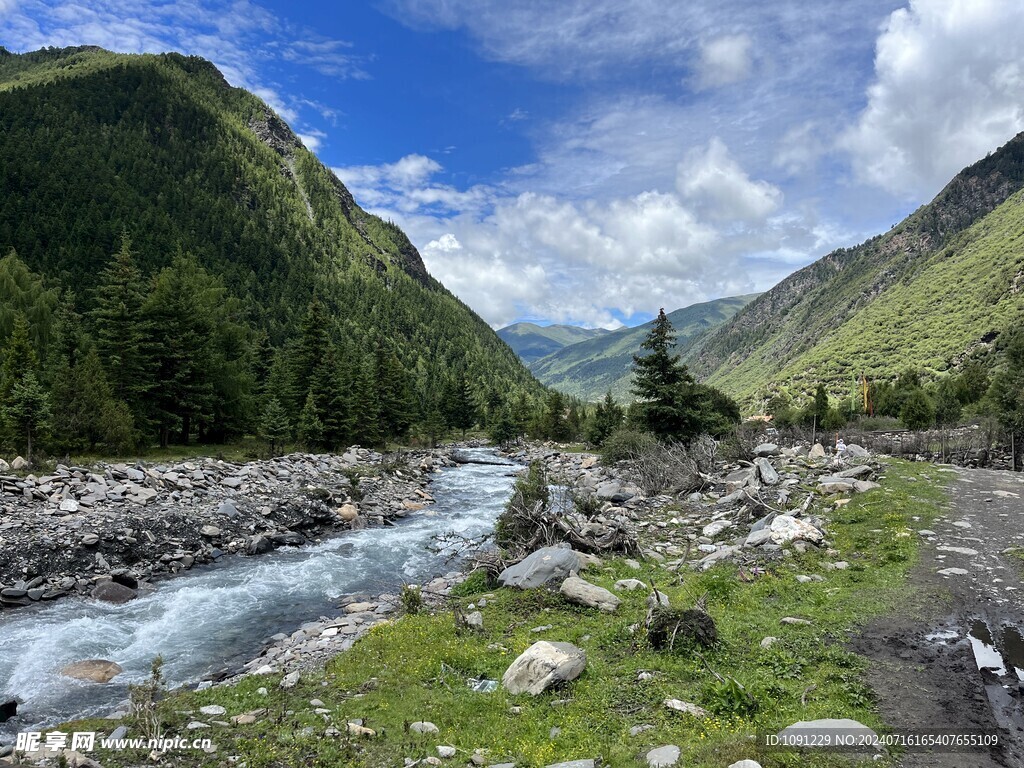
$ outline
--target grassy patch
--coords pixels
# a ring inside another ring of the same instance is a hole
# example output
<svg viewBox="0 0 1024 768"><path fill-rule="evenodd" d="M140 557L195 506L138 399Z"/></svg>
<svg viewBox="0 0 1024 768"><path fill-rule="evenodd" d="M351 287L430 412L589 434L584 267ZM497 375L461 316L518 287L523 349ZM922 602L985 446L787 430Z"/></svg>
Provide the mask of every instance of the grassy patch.
<svg viewBox="0 0 1024 768"><path fill-rule="evenodd" d="M638 573L617 559L587 573L587 579L609 588L620 578L652 579L678 606L689 606L706 591L721 643L700 658L690 649L655 653L631 627L644 619L646 592L626 593L616 614L575 607L553 592L493 590L477 578L459 590L458 602L464 609L485 599L483 633L457 630L452 613L417 614L377 628L351 650L333 660L322 674L305 676L296 689L281 691L276 678L249 678L234 686L170 697L164 707L170 733L181 733L201 705L222 704L228 717L261 707L269 712L253 725L221 726L186 733L213 738L219 754L175 753L164 764L215 766L234 755L249 768L284 765L402 766L404 759L436 755L436 745L451 745L459 751L450 764L463 766L475 749L486 749L490 762L513 761L522 767L601 756L609 766L643 766L643 755L656 745L678 744L686 767L720 768L742 758L758 759L765 768L847 765L847 758L833 754L804 755L760 750L755 734L779 729L795 721L826 717L851 717L879 730L885 730L863 679L864 661L844 649L844 638L869 616L896 610L905 594L905 576L916 557L918 538L912 530L926 526L945 497L941 487L927 481L929 466L893 461L887 468L884 488L861 495L831 513L830 537L841 556L831 559L816 551L787 558L754 577L726 563L703 573L671 573L650 562ZM499 679L514 658L538 639L569 641L585 649L589 661L583 676L568 686L536 697L473 692L467 679ZM378 732L375 738L324 735L325 729L356 719ZM711 710L712 716L702 721L663 707L665 698L683 699ZM105 766L128 765L142 757L128 752L99 755ZM441 733L425 736L409 732L408 723L421 720L435 722ZM741 684L757 705L742 701L734 685L718 681L707 667ZM315 713L311 699L323 700L330 717ZM787 615L807 619L810 625L780 624ZM822 582L799 583L797 575L821 575ZM850 567L832 571L826 565L839 557ZM644 723L655 727L633 737L630 728ZM780 638L766 650L760 644L765 636Z"/></svg>

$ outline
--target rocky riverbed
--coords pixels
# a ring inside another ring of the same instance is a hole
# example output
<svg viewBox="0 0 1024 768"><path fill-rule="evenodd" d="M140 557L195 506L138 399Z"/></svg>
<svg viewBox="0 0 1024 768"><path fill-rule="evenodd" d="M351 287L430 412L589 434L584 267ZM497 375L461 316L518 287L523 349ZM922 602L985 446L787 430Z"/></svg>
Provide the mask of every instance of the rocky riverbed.
<svg viewBox="0 0 1024 768"><path fill-rule="evenodd" d="M356 446L339 455L296 454L239 464L208 458L171 463L98 464L90 467L58 465L51 474L0 475L0 608L14 608L71 594L88 595L114 602L129 600L151 582L231 554L259 555L281 546L296 546L337 531L379 525L423 508L434 500L427 489L432 470L452 463L444 451L407 452L390 457Z"/></svg>

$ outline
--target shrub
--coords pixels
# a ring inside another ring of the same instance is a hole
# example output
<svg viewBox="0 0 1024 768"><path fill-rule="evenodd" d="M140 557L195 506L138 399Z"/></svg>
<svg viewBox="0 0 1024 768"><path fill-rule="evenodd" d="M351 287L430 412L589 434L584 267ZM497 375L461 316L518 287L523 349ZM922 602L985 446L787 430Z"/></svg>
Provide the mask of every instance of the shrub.
<svg viewBox="0 0 1024 768"><path fill-rule="evenodd" d="M612 465L620 461L632 459L659 450L662 445L652 433L626 428L620 428L605 439L602 454L602 462L606 465Z"/></svg>

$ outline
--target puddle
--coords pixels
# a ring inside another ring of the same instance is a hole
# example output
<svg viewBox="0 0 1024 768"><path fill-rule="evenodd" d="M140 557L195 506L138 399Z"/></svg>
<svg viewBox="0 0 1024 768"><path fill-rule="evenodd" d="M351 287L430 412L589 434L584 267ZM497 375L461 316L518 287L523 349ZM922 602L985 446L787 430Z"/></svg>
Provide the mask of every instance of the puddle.
<svg viewBox="0 0 1024 768"><path fill-rule="evenodd" d="M1000 676L1006 674L1006 668L1003 662L1002 655L996 647L987 623L982 620L975 620L968 635L975 657L976 663L979 669L991 669L995 675Z"/></svg>
<svg viewBox="0 0 1024 768"><path fill-rule="evenodd" d="M1000 628L998 638L994 638L991 629L986 621L977 618L972 624L968 637L979 669L988 668L999 676L1007 675L1007 667L1011 668L1019 681L1024 681L1024 636L1018 628L1012 625L1004 625ZM947 632L939 632L927 637L930 639L950 639L939 637Z"/></svg>
<svg viewBox="0 0 1024 768"><path fill-rule="evenodd" d="M959 637L959 633L953 630L941 630L927 635L926 634L925 639L930 642L938 642L944 644L948 641L956 639Z"/></svg>
<svg viewBox="0 0 1024 768"><path fill-rule="evenodd" d="M1016 627L1012 626L1005 626L1003 629L1003 648L1009 662L1013 667L1018 679L1024 681L1024 637Z"/></svg>

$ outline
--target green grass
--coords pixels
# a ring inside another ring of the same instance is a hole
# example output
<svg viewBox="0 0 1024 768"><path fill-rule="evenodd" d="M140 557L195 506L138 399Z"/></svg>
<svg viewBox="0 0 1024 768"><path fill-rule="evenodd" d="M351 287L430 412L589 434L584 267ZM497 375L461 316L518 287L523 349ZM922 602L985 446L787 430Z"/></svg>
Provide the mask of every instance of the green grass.
<svg viewBox="0 0 1024 768"><path fill-rule="evenodd" d="M941 487L927 480L929 466L894 461L887 468L884 488L859 496L831 513L830 538L850 569L826 570L827 555L817 551L785 559L749 582L741 579L735 566L724 563L705 573L671 573L650 562L638 573L615 559L585 577L609 589L616 579L632 577L655 581L675 605L686 606L706 591L721 643L704 655L711 668L740 682L759 704L755 714L734 715L733 699L693 652L655 652L629 627L643 620L645 593L625 593L619 611L609 615L567 604L556 592L492 590L483 611L485 632L478 634L457 631L451 613L414 615L377 628L348 652L335 658L322 674L306 676L295 690L280 691L277 678L247 678L237 685L171 697L163 706L170 733L178 733L192 717L188 712L211 702L226 706L229 716L265 706L271 712L261 723L187 733L211 737L220 749L216 757L177 752L170 764L214 766L234 754L250 768L281 765L334 766L389 766L435 754L435 745L450 744L460 751L453 765L463 765L476 748L486 749L490 761L513 760L522 767L600 756L611 766L637 766L649 749L664 744L679 744L687 768L720 768L742 758L757 758L765 768L847 765L847 758L833 754L806 755L758 750L755 734L779 729L801 718L851 717L879 730L885 730L863 676L865 661L844 649L844 639L870 616L899 609L906 594L905 575L916 558L918 539L912 529L927 526L945 497ZM514 658L537 639L571 641L587 651L588 664L583 676L566 687L537 697L471 692L464 681L475 676L498 680ZM325 721L308 702L316 697L326 703L335 726L357 718L378 732L377 738L324 737ZM714 711L703 721L665 709L665 697L694 702ZM461 607L479 601L486 585L478 575L457 590ZM441 734L422 737L407 731L408 722L434 721ZM142 756L125 753L98 755L104 766L128 765ZM799 584L797 574L822 574L823 583ZM807 626L779 624L784 615L812 620ZM631 738L629 728L650 723L656 728ZM759 643L768 634L782 639L765 651ZM639 671L654 672L654 679L638 683ZM268 697L256 694L260 685L271 689ZM533 634L532 627L552 625L550 630ZM88 725L110 730L108 722Z"/></svg>

